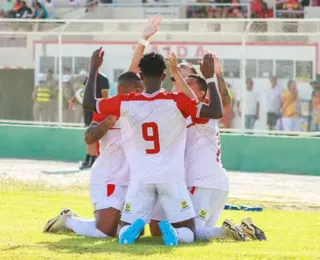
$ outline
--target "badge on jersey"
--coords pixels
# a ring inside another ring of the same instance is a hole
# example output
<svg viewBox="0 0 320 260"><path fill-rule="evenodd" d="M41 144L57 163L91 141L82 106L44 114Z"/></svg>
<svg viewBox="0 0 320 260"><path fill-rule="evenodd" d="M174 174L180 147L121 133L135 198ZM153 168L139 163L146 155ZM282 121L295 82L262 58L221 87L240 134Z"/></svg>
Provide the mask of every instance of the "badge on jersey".
<svg viewBox="0 0 320 260"><path fill-rule="evenodd" d="M198 216L203 219L206 219L208 214L209 213L205 210L200 210Z"/></svg>
<svg viewBox="0 0 320 260"><path fill-rule="evenodd" d="M184 201L181 201L180 206L182 211L183 210L189 208L188 202L186 200L182 200Z"/></svg>
<svg viewBox="0 0 320 260"><path fill-rule="evenodd" d="M131 204L130 203L126 203L125 205L125 209L124 210L128 213L130 213L131 209Z"/></svg>

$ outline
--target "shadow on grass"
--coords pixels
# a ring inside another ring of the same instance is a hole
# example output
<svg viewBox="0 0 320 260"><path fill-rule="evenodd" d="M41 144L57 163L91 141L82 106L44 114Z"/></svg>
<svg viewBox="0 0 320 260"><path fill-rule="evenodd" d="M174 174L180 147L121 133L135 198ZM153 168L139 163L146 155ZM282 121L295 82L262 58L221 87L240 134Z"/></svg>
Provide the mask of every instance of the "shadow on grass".
<svg viewBox="0 0 320 260"><path fill-rule="evenodd" d="M75 253L79 254L84 253L116 253L136 255L168 254L175 248L173 247L164 246L162 238L158 237L149 237L151 236L142 237L133 245L120 245L117 239L109 239L111 238L102 239L88 238L70 235L58 241L53 241L40 242L39 245L55 252L64 253ZM205 246L209 243L203 242L197 242L196 245L199 246ZM185 247L195 246L191 245L180 244L178 248Z"/></svg>

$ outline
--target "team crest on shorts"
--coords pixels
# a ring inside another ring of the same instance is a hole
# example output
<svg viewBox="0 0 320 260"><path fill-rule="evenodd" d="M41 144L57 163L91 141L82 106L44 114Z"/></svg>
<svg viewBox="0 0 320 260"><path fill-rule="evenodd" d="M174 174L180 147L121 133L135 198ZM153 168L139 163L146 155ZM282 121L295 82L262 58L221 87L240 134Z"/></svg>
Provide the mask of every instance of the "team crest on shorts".
<svg viewBox="0 0 320 260"><path fill-rule="evenodd" d="M182 200L180 204L180 206L182 210L189 208L188 202L186 200Z"/></svg>
<svg viewBox="0 0 320 260"><path fill-rule="evenodd" d="M126 203L125 205L125 209L124 210L129 213L131 210L131 204L130 203Z"/></svg>
<svg viewBox="0 0 320 260"><path fill-rule="evenodd" d="M200 218L205 219L207 218L208 212L205 210L200 210L198 215L199 215Z"/></svg>

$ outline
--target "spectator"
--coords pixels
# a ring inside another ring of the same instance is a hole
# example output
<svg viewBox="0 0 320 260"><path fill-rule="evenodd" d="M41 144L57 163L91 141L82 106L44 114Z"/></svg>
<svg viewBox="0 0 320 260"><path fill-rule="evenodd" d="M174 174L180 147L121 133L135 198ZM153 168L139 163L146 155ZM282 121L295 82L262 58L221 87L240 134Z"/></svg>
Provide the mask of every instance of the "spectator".
<svg viewBox="0 0 320 260"><path fill-rule="evenodd" d="M238 100L237 104L238 114L241 118L241 102L245 102L245 109L244 113L245 127L247 129L253 129L256 121L257 120L259 119L260 104L259 99L258 93L253 90L253 81L251 78L247 78L246 83L246 88L244 100L243 101L241 96L241 100Z"/></svg>
<svg viewBox="0 0 320 260"><path fill-rule="evenodd" d="M79 1L77 0L69 0L69 5L72 7L79 7Z"/></svg>
<svg viewBox="0 0 320 260"><path fill-rule="evenodd" d="M34 7L34 13L32 18L39 19L46 19L48 18L48 14L46 9L38 2L35 2Z"/></svg>
<svg viewBox="0 0 320 260"><path fill-rule="evenodd" d="M283 130L286 131L300 131L301 129L301 108L300 99L297 88L296 83L294 80L289 80L287 84L287 88L283 94L282 99L282 111L283 115L282 122Z"/></svg>
<svg viewBox="0 0 320 260"><path fill-rule="evenodd" d="M275 130L276 125L277 121L281 116L281 105L282 93L283 91L281 87L277 85L277 78L278 77L274 76L270 78L271 86L268 90L267 115L267 123L269 130Z"/></svg>
<svg viewBox="0 0 320 260"><path fill-rule="evenodd" d="M65 72L62 78L63 96L63 121L66 122L74 122L74 118L75 112L74 114L75 107L73 101L75 95L73 87L74 78L70 74L68 70L65 70Z"/></svg>
<svg viewBox="0 0 320 260"><path fill-rule="evenodd" d="M314 81L310 83L314 90L313 89L312 96L312 114L311 131L320 131L320 81Z"/></svg>
<svg viewBox="0 0 320 260"><path fill-rule="evenodd" d="M52 0L45 0L43 4L44 8L47 10L48 14L48 18L52 19L56 17L54 17L54 12L55 2Z"/></svg>
<svg viewBox="0 0 320 260"><path fill-rule="evenodd" d="M12 0L8 0L4 2L2 6L2 9L0 13L1 17L9 17L10 10L11 11L14 7L14 2Z"/></svg>
<svg viewBox="0 0 320 260"><path fill-rule="evenodd" d="M38 74L38 84L35 88L33 92L32 96L34 103L33 112L34 120L37 121L49 121L49 114L51 102L51 90L46 85L46 75L42 74Z"/></svg>
<svg viewBox="0 0 320 260"><path fill-rule="evenodd" d="M231 10L231 6L230 5L232 2L232 0L216 0L215 3L220 5L217 6L217 8L216 17L219 18L227 18L229 10ZM223 5L223 4L227 4L228 5Z"/></svg>
<svg viewBox="0 0 320 260"><path fill-rule="evenodd" d="M20 18L24 19L33 17L32 16L32 12L33 13L31 8L27 6L26 2L24 1L22 1L21 4L21 8L17 11L16 16L16 18Z"/></svg>
<svg viewBox="0 0 320 260"><path fill-rule="evenodd" d="M22 1L20 0L16 0L16 4L15 2L14 6L10 12L9 10L8 17L9 18L15 18L18 11L22 6Z"/></svg>
<svg viewBox="0 0 320 260"><path fill-rule="evenodd" d="M229 13L228 18L245 18L245 15L242 13L241 8L239 5L239 0L232 0L232 2L233 6L229 9Z"/></svg>
<svg viewBox="0 0 320 260"><path fill-rule="evenodd" d="M46 86L51 89L51 98L50 117L50 121L53 122L58 121L57 108L59 106L58 99L59 90L57 81L54 77L53 72L50 68L47 72L46 82Z"/></svg>

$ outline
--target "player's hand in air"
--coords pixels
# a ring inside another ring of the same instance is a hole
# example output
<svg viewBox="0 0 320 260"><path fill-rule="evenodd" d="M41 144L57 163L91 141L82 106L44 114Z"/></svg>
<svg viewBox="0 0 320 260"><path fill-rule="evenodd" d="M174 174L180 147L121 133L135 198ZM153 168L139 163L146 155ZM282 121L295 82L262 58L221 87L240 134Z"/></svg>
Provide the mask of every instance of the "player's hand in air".
<svg viewBox="0 0 320 260"><path fill-rule="evenodd" d="M94 51L91 57L90 64L90 68L94 70L98 70L101 66L103 62L104 52L104 51L101 46L100 48Z"/></svg>
<svg viewBox="0 0 320 260"><path fill-rule="evenodd" d="M220 57L219 57L215 54L213 54L214 63L214 67L216 76L221 75L222 75L223 71L222 73L221 61Z"/></svg>
<svg viewBox="0 0 320 260"><path fill-rule="evenodd" d="M152 36L159 30L159 26L162 20L162 16L159 14L158 14L153 17L150 18L147 24L143 30L142 37L145 40L147 40Z"/></svg>
<svg viewBox="0 0 320 260"><path fill-rule="evenodd" d="M214 65L214 61L213 54L209 52L205 54L203 60L199 62L200 66L200 70L202 74L206 79L211 78L214 76L215 69Z"/></svg>
<svg viewBox="0 0 320 260"><path fill-rule="evenodd" d="M168 63L167 61L170 70L170 74L173 75L175 75L178 71L178 61L177 57L174 53L170 53L169 57L168 58Z"/></svg>

